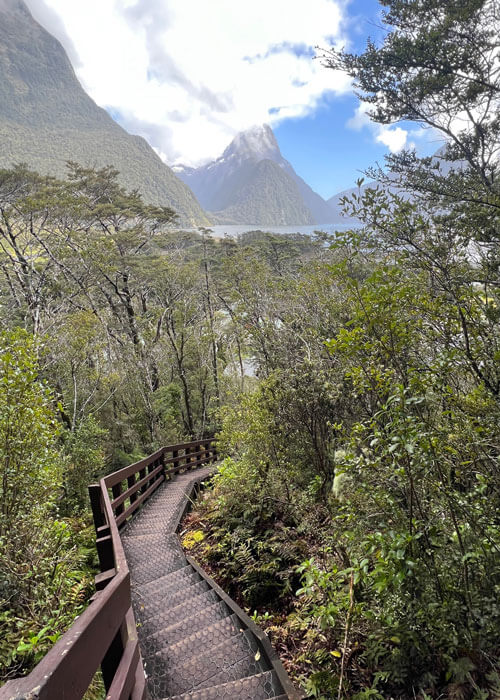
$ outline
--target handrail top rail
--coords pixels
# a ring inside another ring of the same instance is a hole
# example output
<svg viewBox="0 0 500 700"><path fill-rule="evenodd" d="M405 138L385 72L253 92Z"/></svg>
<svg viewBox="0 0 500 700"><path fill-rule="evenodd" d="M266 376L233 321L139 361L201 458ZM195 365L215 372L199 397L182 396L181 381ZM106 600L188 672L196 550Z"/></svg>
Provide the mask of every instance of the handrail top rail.
<svg viewBox="0 0 500 700"><path fill-rule="evenodd" d="M144 468L148 466L156 460L161 458L167 452L172 452L192 447L198 445L208 445L213 442L213 438L202 439L174 445L166 446L160 448L152 454L132 464L122 468L107 475L103 479L106 486L111 487Z"/></svg>
<svg viewBox="0 0 500 700"><path fill-rule="evenodd" d="M116 522L107 487L105 481L105 477L99 481L103 502L103 507L107 522L107 524L111 538L115 569L117 573L128 573L128 567L119 531Z"/></svg>
<svg viewBox="0 0 500 700"><path fill-rule="evenodd" d="M90 629L96 626L105 630L98 636L101 640L103 655L116 632L110 632L107 625L102 626L99 621L108 616L109 606L120 594L120 590L126 581L128 589L129 572L128 567L116 573L105 588L97 593L85 610L74 620L71 626L48 651L30 673L26 676L8 681L0 690L0 700L9 700L17 698L38 688L41 694L34 696L42 700L52 700L50 693L52 688L52 683L58 683L57 679L59 675L67 675L61 663L63 656L70 656L72 649L85 644L85 637ZM94 674L89 676L89 682ZM83 690L82 696L86 688L88 683ZM127 600L127 608L130 606Z"/></svg>

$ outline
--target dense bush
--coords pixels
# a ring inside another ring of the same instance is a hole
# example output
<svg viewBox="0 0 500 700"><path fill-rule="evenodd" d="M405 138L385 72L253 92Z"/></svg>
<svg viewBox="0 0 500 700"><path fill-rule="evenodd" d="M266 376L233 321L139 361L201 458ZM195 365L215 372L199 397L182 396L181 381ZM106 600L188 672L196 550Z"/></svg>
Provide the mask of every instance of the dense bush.
<svg viewBox="0 0 500 700"><path fill-rule="evenodd" d="M88 564L91 559L91 534L84 522L64 521L58 516L59 502L62 495L63 475L66 459L59 445L58 436L59 432L53 395L40 379L36 345L25 331L2 332L0 336L0 598L0 663L3 679L23 672L41 657L67 627L86 602L92 581Z"/></svg>

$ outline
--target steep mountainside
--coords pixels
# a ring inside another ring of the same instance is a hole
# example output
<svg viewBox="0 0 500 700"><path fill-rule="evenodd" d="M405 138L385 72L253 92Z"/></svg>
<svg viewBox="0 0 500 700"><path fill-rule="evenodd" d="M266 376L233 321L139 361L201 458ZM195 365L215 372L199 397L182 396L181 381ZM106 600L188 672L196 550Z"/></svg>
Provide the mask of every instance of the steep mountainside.
<svg viewBox="0 0 500 700"><path fill-rule="evenodd" d="M308 225L314 223L310 212L303 202L297 185L289 175L285 172L274 162L267 158L245 168L245 177L235 178L231 191L231 202L222 211L213 214L217 221L221 223L250 223L258 225Z"/></svg>
<svg viewBox="0 0 500 700"><path fill-rule="evenodd" d="M289 162L283 158L273 133L267 124L238 134L217 160L198 168L175 166L174 170L183 181L188 184L206 209L216 212L218 220L226 222L276 225L311 224L329 224L332 219L332 213L327 203L298 176ZM268 165L259 169L255 166L265 161ZM277 206L278 200L285 206ZM266 209L266 203L270 205L271 209ZM268 184L266 177L272 178ZM284 190L279 193L280 185Z"/></svg>
<svg viewBox="0 0 500 700"><path fill-rule="evenodd" d="M113 165L121 174L121 181L127 188L139 189L147 202L171 206L178 214L182 224L208 224L209 220L190 190L161 160L143 138L129 134L123 129L85 93L77 79L62 45L35 21L22 0L0 0L0 167L8 167L14 162L24 162L37 171L64 176L66 160L75 160L83 165L98 166Z"/></svg>

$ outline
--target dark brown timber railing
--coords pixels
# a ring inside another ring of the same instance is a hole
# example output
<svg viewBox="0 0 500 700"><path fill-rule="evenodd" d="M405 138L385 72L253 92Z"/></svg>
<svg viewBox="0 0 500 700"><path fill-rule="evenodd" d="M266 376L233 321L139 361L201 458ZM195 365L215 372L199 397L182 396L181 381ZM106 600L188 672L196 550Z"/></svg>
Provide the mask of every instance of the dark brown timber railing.
<svg viewBox="0 0 500 700"><path fill-rule="evenodd" d="M130 576L118 529L131 517L165 480L179 472L216 461L216 449L212 440L200 440L162 448L145 459L106 476L97 484L89 486L89 490L96 531L96 542L101 572L96 578L96 592L87 608L28 676L7 682L0 690L0 700L81 700L100 667L107 692L105 700L144 700L146 696L146 685L136 632L136 626L131 606Z"/></svg>

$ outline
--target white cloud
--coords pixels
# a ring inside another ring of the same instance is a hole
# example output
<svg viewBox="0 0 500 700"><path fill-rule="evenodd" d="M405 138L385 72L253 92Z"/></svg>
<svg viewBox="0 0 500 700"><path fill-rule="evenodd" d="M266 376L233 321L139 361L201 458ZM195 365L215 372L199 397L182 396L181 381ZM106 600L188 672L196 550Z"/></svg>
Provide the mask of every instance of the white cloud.
<svg viewBox="0 0 500 700"><path fill-rule="evenodd" d="M169 163L178 161L193 164L218 156L236 132L262 122L274 124L285 118L304 116L313 112L326 95L350 91L350 80L343 74L326 69L313 59L314 47L345 43L340 35L344 0L308 0L307 6L300 0L201 0L48 0L27 0L28 6L39 9L43 2L61 19L78 55L77 76L95 101L117 115L126 129L144 136ZM51 31L50 17L43 23Z"/></svg>
<svg viewBox="0 0 500 700"><path fill-rule="evenodd" d="M372 121L368 115L370 105L366 103L360 103L356 109L354 115L347 122L346 127L359 131L366 128L371 131L377 143L381 143L387 147L391 153L396 153L403 149L405 146L412 147L415 143L408 144L409 131L402 128L380 124ZM417 130L412 130L411 135L417 137Z"/></svg>
<svg viewBox="0 0 500 700"><path fill-rule="evenodd" d="M408 132L400 127L387 127L383 125L377 125L380 127L380 131L376 136L376 141L385 145L388 147L391 153L397 153L405 147L407 143Z"/></svg>

